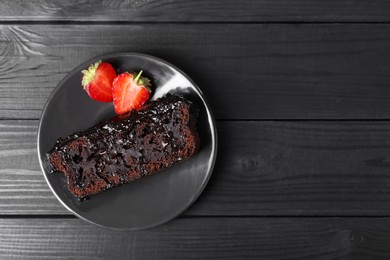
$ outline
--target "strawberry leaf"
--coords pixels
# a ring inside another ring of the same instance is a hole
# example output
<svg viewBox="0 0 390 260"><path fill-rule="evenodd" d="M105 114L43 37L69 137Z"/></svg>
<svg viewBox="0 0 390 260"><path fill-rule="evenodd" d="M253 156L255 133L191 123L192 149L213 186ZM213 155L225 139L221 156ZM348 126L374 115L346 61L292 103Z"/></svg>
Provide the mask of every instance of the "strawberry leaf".
<svg viewBox="0 0 390 260"><path fill-rule="evenodd" d="M135 72L130 73L134 79L135 83L142 86L150 93L152 92L151 87L150 89L151 85L150 80L146 77L142 77L141 75L143 71L142 69L138 74L134 73Z"/></svg>
<svg viewBox="0 0 390 260"><path fill-rule="evenodd" d="M90 65L87 70L83 70L81 71L83 75L82 81L82 85L84 89L86 88L88 84L92 81L95 75L95 73L98 67L102 61L100 59L99 61L95 63Z"/></svg>

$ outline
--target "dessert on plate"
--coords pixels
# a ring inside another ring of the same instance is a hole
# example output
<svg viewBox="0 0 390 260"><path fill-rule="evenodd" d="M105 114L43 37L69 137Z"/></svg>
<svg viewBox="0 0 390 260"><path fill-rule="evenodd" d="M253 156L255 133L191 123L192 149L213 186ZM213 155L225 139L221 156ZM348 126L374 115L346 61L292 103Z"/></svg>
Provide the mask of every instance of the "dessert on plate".
<svg viewBox="0 0 390 260"><path fill-rule="evenodd" d="M183 97L169 94L154 101L147 102L151 95L152 91L149 79L141 76L142 70L138 73L125 72L118 75L110 63L98 61L82 71L83 75L82 84L85 91L92 99L102 102L113 102L116 113L120 115L111 120L101 123L85 131L75 133L63 139L58 139L55 145L47 155L54 172L58 171L64 173L67 178L69 191L79 198L83 198L117 186L137 180L144 176L152 175L183 160L190 158L198 151L200 142L196 127L197 110L193 103Z"/></svg>
<svg viewBox="0 0 390 260"><path fill-rule="evenodd" d="M199 149L199 138L196 128L196 110L191 102L181 96L169 95L155 101L149 102L139 110L134 110L111 120L101 123L83 132L75 133L63 139L59 139L48 155L49 159L54 171L64 172L68 180L68 188L76 197L81 198L98 193L104 190L139 179L144 176L151 175L173 165L194 155Z"/></svg>

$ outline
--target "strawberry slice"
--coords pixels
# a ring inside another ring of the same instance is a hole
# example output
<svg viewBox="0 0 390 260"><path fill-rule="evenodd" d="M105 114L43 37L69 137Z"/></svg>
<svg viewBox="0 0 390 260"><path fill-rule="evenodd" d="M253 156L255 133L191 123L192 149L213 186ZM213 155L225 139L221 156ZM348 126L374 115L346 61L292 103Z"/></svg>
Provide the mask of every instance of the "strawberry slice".
<svg viewBox="0 0 390 260"><path fill-rule="evenodd" d="M151 93L150 84L150 80L145 77L141 77L142 69L138 74L125 72L119 75L114 79L112 91L114 107L117 114L123 114L132 110L133 109L138 110L150 97Z"/></svg>
<svg viewBox="0 0 390 260"><path fill-rule="evenodd" d="M82 85L84 89L93 100L104 102L110 102L113 100L112 91L112 83L115 77L116 77L116 73L114 69L110 63L104 62L99 61L91 65L90 65L88 69L82 71L83 75L82 81Z"/></svg>

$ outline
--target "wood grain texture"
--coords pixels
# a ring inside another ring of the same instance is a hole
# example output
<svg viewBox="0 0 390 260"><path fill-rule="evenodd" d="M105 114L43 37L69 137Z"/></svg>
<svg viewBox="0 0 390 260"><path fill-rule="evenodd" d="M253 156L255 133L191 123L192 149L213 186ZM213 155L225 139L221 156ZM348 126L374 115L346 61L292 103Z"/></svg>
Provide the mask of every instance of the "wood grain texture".
<svg viewBox="0 0 390 260"><path fill-rule="evenodd" d="M200 198L184 215L191 216L250 216L289 215L306 216L310 215L333 216L359 215L364 216L390 216L390 156L390 122L265 122L218 122L219 146L216 165L209 183ZM0 214L67 214L67 212L54 197L45 182L39 167L35 147L35 137L37 121L0 121L0 138L3 143L0 147Z"/></svg>
<svg viewBox="0 0 390 260"><path fill-rule="evenodd" d="M117 0L82 1L38 0L27 1L19 0L10 1L0 0L0 21L89 21L97 21L166 22L186 22L190 21L201 22L258 22L281 21L297 21L301 22L320 21L332 22L341 21L389 21L390 5L388 1L382 0L365 1L361 0L343 1L331 0L326 1L294 0L262 0L258 1L252 0L235 1L231 0L224 1L220 0L215 1L209 0L192 1L188 0L144 0L140 1L134 0L125 1Z"/></svg>
<svg viewBox="0 0 390 260"><path fill-rule="evenodd" d="M81 63L97 55L125 51L142 52L158 56L171 62L189 74L198 84L209 100L217 118L230 119L370 119L386 119L390 117L390 48L390 25L384 24L339 24L327 25L323 24L301 25L267 24L263 25L201 24L178 24L164 25L145 24L141 25L40 25L0 26L0 118L7 119L30 118L38 118L51 91L68 72Z"/></svg>
<svg viewBox="0 0 390 260"><path fill-rule="evenodd" d="M348 215L389 215L390 185L389 163L390 145L390 124L386 122L248 122L225 122L218 124L219 144L217 162L214 173L204 194L188 213L207 215L211 214L222 215L321 215L327 216Z"/></svg>
<svg viewBox="0 0 390 260"><path fill-rule="evenodd" d="M390 255L388 245L390 241L390 218L371 218L367 219L353 218L325 218L321 219L309 218L294 219L278 218L238 218L228 219L203 218L197 219L178 219L154 229L138 232L128 232L112 231L96 227L76 219L0 219L0 258L5 259L121 259L256 259L388 259Z"/></svg>
<svg viewBox="0 0 390 260"><path fill-rule="evenodd" d="M18 121L0 121L0 199L1 203L0 210L1 214L22 214L26 213L39 214L63 214L67 212L54 197L44 179L40 169L36 149L37 145L36 141L38 121L26 121L20 120Z"/></svg>

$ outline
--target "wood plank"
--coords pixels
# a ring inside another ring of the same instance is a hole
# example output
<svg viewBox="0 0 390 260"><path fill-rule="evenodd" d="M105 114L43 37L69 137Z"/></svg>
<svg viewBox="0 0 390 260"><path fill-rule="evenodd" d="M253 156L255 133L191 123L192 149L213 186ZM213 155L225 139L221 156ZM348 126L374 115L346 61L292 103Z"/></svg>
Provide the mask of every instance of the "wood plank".
<svg viewBox="0 0 390 260"><path fill-rule="evenodd" d="M0 121L0 205L0 210L1 214L23 214L27 213L36 214L68 214L67 210L58 202L50 190L43 177L39 164L36 149L37 145L36 141L38 121L26 121L20 120L18 121Z"/></svg>
<svg viewBox="0 0 390 260"><path fill-rule="evenodd" d="M25 1L21 0L8 1L4 0L0 2L0 21L7 21L96 21L110 21L143 22L147 21L156 22L186 22L190 21L203 22L258 22L281 21L297 21L301 22L314 21L338 22L343 21L389 21L390 7L389 2L384 0L374 0L370 1L356 0L349 1L345 0L312 1L308 0L263 0L259 1L251 0L236 1L232 0L223 1L219 0L214 1L208 0L193 1L187 0L156 0L138 1L134 0L124 1L118 0L102 1L80 1L42 0Z"/></svg>
<svg viewBox="0 0 390 260"><path fill-rule="evenodd" d="M277 215L319 215L328 216L369 215L373 216L380 215L387 216L390 212L390 176L389 172L390 162L390 122L385 122L220 122L218 126L219 141L218 157L214 173L203 195L187 214L202 215L254 215L258 216Z"/></svg>
<svg viewBox="0 0 390 260"><path fill-rule="evenodd" d="M280 122L264 121L262 122L218 122L219 150L215 169L209 183L200 198L184 215L191 216L226 216L245 215L249 216L288 215L306 216L308 215L339 216L359 215L364 216L390 216L390 176L389 171L390 163L390 122ZM14 121L0 121L0 195L0 214L67 214L66 210L59 204L49 190L40 171L34 144L37 121Z"/></svg>
<svg viewBox="0 0 390 260"><path fill-rule="evenodd" d="M280 24L251 25L213 24L175 24L169 25L143 24L138 25L28 25L0 26L0 118L5 119L32 118L37 119L51 91L69 71L84 61L101 54L124 51L143 52L158 56L171 62L187 72L199 85L209 100L217 118L222 119L370 119L374 118L385 119L390 118L390 48L390 24L371 24L367 25L335 24L288 25Z"/></svg>
<svg viewBox="0 0 390 260"><path fill-rule="evenodd" d="M168 259L317 259L388 259L390 255L388 245L390 241L390 218L384 218L318 218L217 218L188 218L177 219L167 224L150 230L138 232L122 232L99 228L75 219L0 219L0 258L57 259Z"/></svg>

